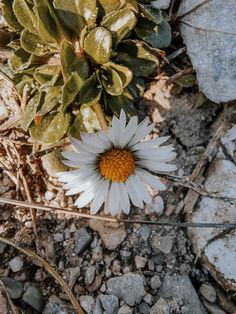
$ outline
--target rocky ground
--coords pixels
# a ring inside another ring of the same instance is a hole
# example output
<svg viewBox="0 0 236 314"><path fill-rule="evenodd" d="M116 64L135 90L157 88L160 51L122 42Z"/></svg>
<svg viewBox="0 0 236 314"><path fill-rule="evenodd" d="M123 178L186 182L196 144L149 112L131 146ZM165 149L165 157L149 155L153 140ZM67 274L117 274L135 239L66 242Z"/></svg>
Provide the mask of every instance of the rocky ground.
<svg viewBox="0 0 236 314"><path fill-rule="evenodd" d="M234 263L234 255L227 259L224 255L235 251L233 232L211 232L207 229L202 230L152 226L140 223L132 224L122 224L93 220L80 219L48 212L37 211L37 238L35 236L29 210L9 205L0 205L1 216L0 235L11 239L21 247L35 251L52 266L62 277L77 299L86 313L128 314L135 313L150 314L173 313L236 313L234 301L234 269L226 263ZM155 133L163 135L172 134L171 141L177 149L178 157L176 161L179 176L190 175L203 155L207 146L217 131L219 117L230 115L225 126L229 130L232 125L233 107L229 106L226 115L223 107L209 102L199 108L193 106L194 94L190 91L183 92L178 96L172 96L164 78L151 83L141 103L143 110L147 109L151 119L156 123ZM0 313L27 313L61 314L75 313L66 293L40 264L10 246L0 242L0 281L1 285L0 302ZM0 193L2 197L21 199L19 191L26 188L23 178L27 181L32 201L55 207L62 207L72 206L73 198L65 198L63 190L53 175L58 169L58 165L52 167L51 157L36 158L37 147L33 147L29 138L18 129L2 131L1 160L4 164L1 173ZM221 209L214 208L212 215L207 218L204 211L204 203L210 203L205 197L194 207L193 214L183 212L184 200L187 190L167 181L168 191L156 195L153 190L153 204L142 210L133 207L131 218L138 220L179 221L186 219L194 221L216 221ZM220 182L224 179L225 167L229 167L227 180L231 197L235 197L235 164L235 132L231 131L222 136L221 143L213 149L207 160L205 170L211 164L208 174L207 186L208 190L217 190L216 180L222 175ZM213 254L207 244L232 236L231 247L227 250L218 247L218 258L226 261L225 270L219 268L210 258ZM231 219L235 216L235 206L226 205ZM23 176L17 176L17 161ZM229 218L224 211L223 222ZM204 250L204 259L200 253ZM15 178L20 181L14 182Z"/></svg>

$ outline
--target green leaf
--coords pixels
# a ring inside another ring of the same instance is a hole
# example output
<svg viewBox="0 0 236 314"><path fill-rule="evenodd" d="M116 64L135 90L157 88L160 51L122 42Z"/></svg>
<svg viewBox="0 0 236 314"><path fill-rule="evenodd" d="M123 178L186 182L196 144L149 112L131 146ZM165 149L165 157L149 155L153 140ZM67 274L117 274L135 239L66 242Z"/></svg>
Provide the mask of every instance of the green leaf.
<svg viewBox="0 0 236 314"><path fill-rule="evenodd" d="M134 115L137 115L137 112L133 105L133 102L123 95L117 96L111 96L107 95L107 96L105 99L106 104L112 112L114 114L118 116L120 115L121 108L122 109L123 109L126 113L129 118Z"/></svg>
<svg viewBox="0 0 236 314"><path fill-rule="evenodd" d="M32 138L40 143L47 144L52 144L56 143L66 135L68 129L71 122L71 114L62 111L55 114L53 113L48 114L45 116L43 118L40 125L33 124L30 128L29 130Z"/></svg>
<svg viewBox="0 0 236 314"><path fill-rule="evenodd" d="M42 56L46 55L50 53L50 49L47 45L38 35L34 34L29 31L25 29L25 30L22 31L20 41L22 46L24 50L37 56Z"/></svg>
<svg viewBox="0 0 236 314"><path fill-rule="evenodd" d="M80 132L86 132L86 129L83 124L83 119L81 113L79 112L76 116L74 121L72 125L69 127L68 134L69 135L75 138L80 139Z"/></svg>
<svg viewBox="0 0 236 314"><path fill-rule="evenodd" d="M17 72L21 70L27 62L27 66L29 66L29 63L28 63L30 56L30 54L23 49L21 48L15 51L13 55L9 60L9 64L10 68L13 72Z"/></svg>
<svg viewBox="0 0 236 314"><path fill-rule="evenodd" d="M67 42L68 41L63 41L60 58L61 56L61 61L63 76L67 79L69 78L72 72L77 72L77 73L82 80L85 80L88 76L89 71L89 67L86 58L84 54L79 52L75 52L74 48L71 43Z"/></svg>
<svg viewBox="0 0 236 314"><path fill-rule="evenodd" d="M15 31L18 32L22 30L22 26L18 21L13 11L13 6L12 8L13 2L13 0L3 0L1 1L2 5L1 8L2 14L4 18L4 19L9 27Z"/></svg>
<svg viewBox="0 0 236 314"><path fill-rule="evenodd" d="M28 75L24 75L20 74L22 75L15 75L14 78L14 82L17 89L20 94L24 93L23 92L24 86L27 85L30 89L33 84L34 86L34 82L32 76Z"/></svg>
<svg viewBox="0 0 236 314"><path fill-rule="evenodd" d="M34 75L35 79L41 84L46 84L44 83L50 82L51 85L55 84L60 74L60 66L58 65L50 65L46 64L36 68Z"/></svg>
<svg viewBox="0 0 236 314"><path fill-rule="evenodd" d="M92 105L98 102L100 98L101 94L102 87L97 86L99 85L99 84L97 80L97 76L95 72L90 78L85 81L80 91L79 96L80 103L83 104Z"/></svg>
<svg viewBox="0 0 236 314"><path fill-rule="evenodd" d="M145 87L145 80L140 77L134 77L130 84L127 87L127 93L129 93L129 97L126 94L126 92L123 94L129 98L133 99L131 100L136 100L140 98L140 96L144 93Z"/></svg>
<svg viewBox="0 0 236 314"><path fill-rule="evenodd" d="M126 66L130 69L132 69L133 74L137 76L146 77L147 77L154 73L157 67L157 63L152 61L147 60L135 57L128 53L124 52L118 52L116 59L119 63Z"/></svg>
<svg viewBox="0 0 236 314"><path fill-rule="evenodd" d="M90 31L90 33L85 37L84 44L84 49L85 51L96 63L101 64L108 62L110 58L112 50L112 38L111 34L108 30L103 27L97 27Z"/></svg>
<svg viewBox="0 0 236 314"><path fill-rule="evenodd" d="M34 0L35 5L34 8L34 12L35 12L37 16L38 30L39 33L46 42L53 43L57 42L59 43L64 39L70 38L67 32L63 28L58 18L55 13L52 5L50 1L51 0Z"/></svg>
<svg viewBox="0 0 236 314"><path fill-rule="evenodd" d="M178 79L175 80L175 83L180 86L182 87L189 88L187 87L192 87L196 82L196 77L192 74L187 74L183 76Z"/></svg>
<svg viewBox="0 0 236 314"><path fill-rule="evenodd" d="M125 8L124 9L120 9L114 12L113 12L104 18L101 24L103 26L110 30L114 38L116 44L118 43L133 29L137 22L137 19L135 14L131 9Z"/></svg>
<svg viewBox="0 0 236 314"><path fill-rule="evenodd" d="M199 92L195 95L194 100L194 106L195 108L199 108L199 107L203 106L206 101L206 97L205 96L202 92Z"/></svg>
<svg viewBox="0 0 236 314"><path fill-rule="evenodd" d="M151 5L140 4L139 6L141 10L141 16L145 17L146 18L156 24L160 24L163 20L162 14L161 10L160 10L156 8Z"/></svg>
<svg viewBox="0 0 236 314"><path fill-rule="evenodd" d="M23 130L27 131L29 127L33 121L36 114L37 110L40 105L42 94L38 93L34 96L32 97L26 105L26 106L22 115L20 123Z"/></svg>
<svg viewBox="0 0 236 314"><path fill-rule="evenodd" d="M108 93L111 95L121 95L123 92L123 83L121 78L119 74L114 70L108 67L104 69L99 71L99 76L102 84L107 93Z"/></svg>
<svg viewBox="0 0 236 314"><path fill-rule="evenodd" d="M84 81L78 76L77 72L73 72L66 82L63 88L62 101L62 110L65 111L66 109L75 98L78 93L83 85Z"/></svg>
<svg viewBox="0 0 236 314"><path fill-rule="evenodd" d="M85 128L86 132L93 133L96 131L101 129L100 124L97 117L96 113L89 107L91 106L85 105L81 105L80 110L81 116L82 114L83 124Z"/></svg>
<svg viewBox="0 0 236 314"><path fill-rule="evenodd" d="M32 33L37 34L37 29L35 24L36 22L36 17L32 10L32 5L29 1L25 0L14 0L13 5L13 11L19 23L26 29Z"/></svg>
<svg viewBox="0 0 236 314"><path fill-rule="evenodd" d="M168 47L171 41L171 29L168 23L164 21L160 24L156 24L152 22L145 18L141 18L135 28L135 31L138 36L153 47L156 48L163 48Z"/></svg>
<svg viewBox="0 0 236 314"><path fill-rule="evenodd" d="M37 117L41 117L45 115L54 109L61 101L62 92L62 88L58 86L53 87L49 88L48 87L45 97L44 102L40 110L38 111L37 112L35 116Z"/></svg>
<svg viewBox="0 0 236 314"><path fill-rule="evenodd" d="M115 70L119 75L122 81L123 87L126 87L131 81L133 77L132 71L127 67L111 62L109 62L105 64L104 63L103 68L109 68Z"/></svg>

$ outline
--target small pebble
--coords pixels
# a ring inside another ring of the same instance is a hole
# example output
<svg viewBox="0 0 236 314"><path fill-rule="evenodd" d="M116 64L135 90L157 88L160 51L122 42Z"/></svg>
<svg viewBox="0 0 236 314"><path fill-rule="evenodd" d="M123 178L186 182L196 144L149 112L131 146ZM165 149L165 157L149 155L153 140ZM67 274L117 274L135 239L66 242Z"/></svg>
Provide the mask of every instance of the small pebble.
<svg viewBox="0 0 236 314"><path fill-rule="evenodd" d="M55 199L55 193L51 191L46 191L45 195L44 196L46 201L51 201L54 197Z"/></svg>
<svg viewBox="0 0 236 314"><path fill-rule="evenodd" d="M13 272L17 272L21 270L23 266L23 260L20 256L16 256L16 257L9 261L9 265L11 269Z"/></svg>
<svg viewBox="0 0 236 314"><path fill-rule="evenodd" d="M100 295L100 299L102 306L105 311L106 314L116 314L118 311L119 307L118 298L116 296L112 295Z"/></svg>
<svg viewBox="0 0 236 314"><path fill-rule="evenodd" d="M41 312L43 308L44 298L42 293L38 288L29 286L23 295L22 300L26 303L36 310L36 311Z"/></svg>
<svg viewBox="0 0 236 314"><path fill-rule="evenodd" d="M53 233L53 238L55 242L62 242L64 239L64 237L62 233L55 233L54 235Z"/></svg>
<svg viewBox="0 0 236 314"><path fill-rule="evenodd" d="M216 291L212 285L205 283L203 284L202 284L199 290L200 294L208 301L212 303L214 303L216 300Z"/></svg>
<svg viewBox="0 0 236 314"><path fill-rule="evenodd" d="M95 303L95 301L93 297L88 295L83 295L85 296L80 296L79 299L80 304L82 308L83 308L85 312L89 314L92 313L93 308Z"/></svg>
<svg viewBox="0 0 236 314"><path fill-rule="evenodd" d="M135 267L138 269L142 269L146 266L147 262L147 258L140 256L136 255L138 256L135 256Z"/></svg>
<svg viewBox="0 0 236 314"><path fill-rule="evenodd" d="M157 289L161 287L162 283L160 279L159 275L154 275L151 279L150 284L152 289L156 290Z"/></svg>
<svg viewBox="0 0 236 314"><path fill-rule="evenodd" d="M89 266L86 271L85 276L85 282L86 286L89 285L91 285L93 282L95 277L96 271L96 270L95 266L91 265L93 266Z"/></svg>
<svg viewBox="0 0 236 314"><path fill-rule="evenodd" d="M119 309L118 314L133 314L133 310L128 306L126 305L124 305Z"/></svg>
<svg viewBox="0 0 236 314"><path fill-rule="evenodd" d="M98 245L100 246L98 246L93 249L92 258L95 262L100 262L102 260L103 256L103 251L102 246Z"/></svg>

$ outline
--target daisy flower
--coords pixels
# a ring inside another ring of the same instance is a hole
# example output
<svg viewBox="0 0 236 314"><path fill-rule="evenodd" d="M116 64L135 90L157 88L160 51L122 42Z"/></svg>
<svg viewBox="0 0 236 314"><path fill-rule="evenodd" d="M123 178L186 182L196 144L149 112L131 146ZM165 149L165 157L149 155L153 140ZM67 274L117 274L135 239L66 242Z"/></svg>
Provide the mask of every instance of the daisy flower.
<svg viewBox="0 0 236 314"><path fill-rule="evenodd" d="M83 207L87 205L91 202L90 210L91 214L95 214L101 207L104 202L104 208L105 214L109 213L113 216L118 215L123 212L127 215L130 211L130 201L135 207L143 208L144 203L151 203L151 197L146 187L147 185L157 190L165 190L165 185L157 178L148 171L154 172L168 172L176 170L176 166L168 163L177 156L172 145L160 146L170 137L160 137L147 141L140 141L153 130L155 124L149 124L149 118L145 118L139 125L137 116L133 116L127 124L125 112L122 109L119 120L115 115L112 120L112 125L107 132L101 131L97 133L87 134L81 134L81 141L71 137L71 141L76 151L63 151L62 156L66 159L62 161L65 165L78 169L67 172L58 173L59 181L66 183L63 188L67 189L66 195L73 195L81 193L74 203L78 207Z"/></svg>

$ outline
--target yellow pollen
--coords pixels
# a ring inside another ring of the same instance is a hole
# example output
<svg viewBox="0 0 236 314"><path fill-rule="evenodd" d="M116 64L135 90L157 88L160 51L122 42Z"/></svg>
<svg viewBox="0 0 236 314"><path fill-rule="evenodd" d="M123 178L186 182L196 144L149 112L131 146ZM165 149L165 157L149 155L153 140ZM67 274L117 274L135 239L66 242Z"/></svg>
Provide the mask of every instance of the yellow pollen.
<svg viewBox="0 0 236 314"><path fill-rule="evenodd" d="M135 161L133 155L130 151L123 149L112 148L102 155L100 160L99 161L99 168L100 174L108 180L110 180L114 182L125 182L129 179L128 178L133 172L135 168Z"/></svg>

